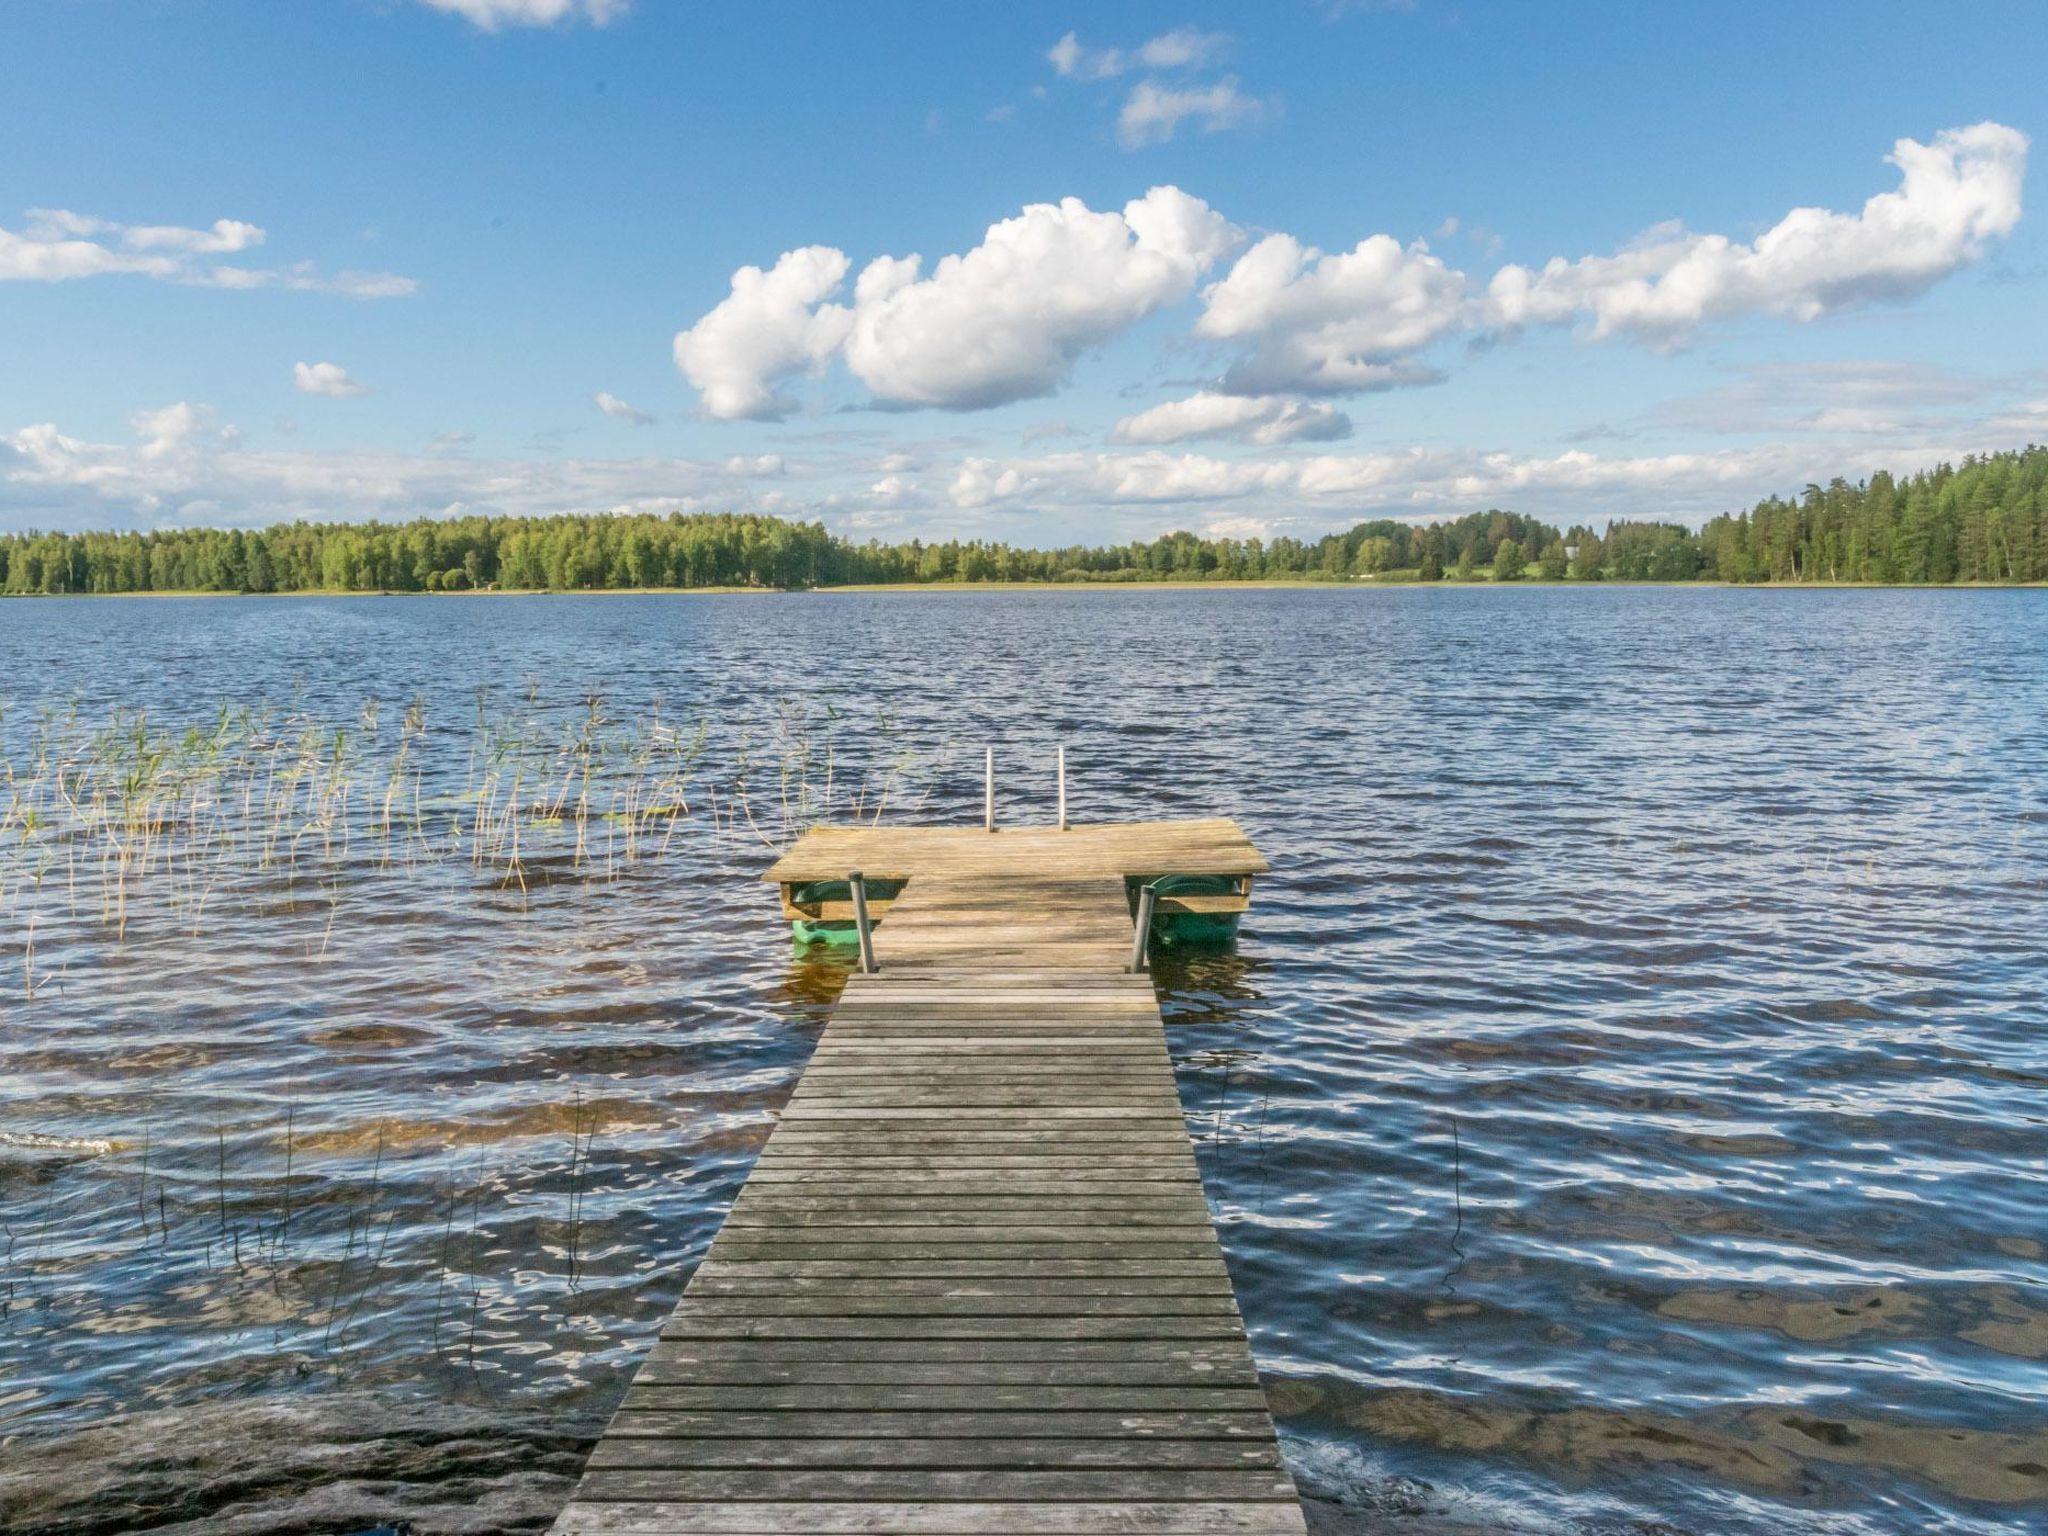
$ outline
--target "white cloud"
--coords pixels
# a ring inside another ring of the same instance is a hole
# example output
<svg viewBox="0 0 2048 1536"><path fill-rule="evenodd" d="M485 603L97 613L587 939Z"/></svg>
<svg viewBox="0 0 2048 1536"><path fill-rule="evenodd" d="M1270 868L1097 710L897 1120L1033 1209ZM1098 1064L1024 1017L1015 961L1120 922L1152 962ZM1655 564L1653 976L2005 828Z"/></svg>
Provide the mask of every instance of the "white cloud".
<svg viewBox="0 0 2048 1536"><path fill-rule="evenodd" d="M904 474L890 473L875 481L866 491L863 499L870 505L878 508L899 509L923 504L924 497L916 481Z"/></svg>
<svg viewBox="0 0 2048 1536"><path fill-rule="evenodd" d="M580 20L601 27L626 13L629 0L421 0L424 4L437 11L461 16L483 31L492 32L508 27L547 27Z"/></svg>
<svg viewBox="0 0 2048 1536"><path fill-rule="evenodd" d="M243 221L221 219L206 228L166 225L126 225L64 209L32 208L26 212L26 238L33 242L59 243L75 239L102 240L110 236L113 243L131 251L168 251L199 254L225 254L239 252L264 242L267 233L259 226Z"/></svg>
<svg viewBox="0 0 2048 1536"><path fill-rule="evenodd" d="M1170 141L1184 121L1194 122L1210 134L1263 119L1270 107L1264 100L1244 94L1233 76L1205 86L1170 87L1149 79L1133 87L1117 118L1118 141L1128 150Z"/></svg>
<svg viewBox="0 0 2048 1536"><path fill-rule="evenodd" d="M1146 68L1162 70L1199 68L1213 61L1228 50L1231 40L1227 34L1202 32L1190 25L1159 35L1144 43L1137 51L1137 61Z"/></svg>
<svg viewBox="0 0 2048 1536"><path fill-rule="evenodd" d="M2017 442L2038 443L2048 439L2048 397L2028 401L1998 413L1986 423L1986 431L1992 434L1994 442L2012 443Z"/></svg>
<svg viewBox="0 0 2048 1536"><path fill-rule="evenodd" d="M1257 121L1273 109L1271 103L1243 92L1234 76L1203 84L1188 79L1186 73L1211 64L1230 49L1230 36L1184 27L1156 36L1134 49L1090 48L1081 44L1076 33L1069 31L1046 53L1059 76L1076 81L1107 81L1140 69L1180 77L1170 84L1150 77L1135 85L1124 101L1117 120L1118 139L1127 150L1169 141L1185 121L1212 132Z"/></svg>
<svg viewBox="0 0 2048 1536"><path fill-rule="evenodd" d="M415 279L387 272L345 269L330 276L322 275L312 263L300 263L285 273L279 281L288 290L328 293L359 299L374 299L413 296L420 286Z"/></svg>
<svg viewBox="0 0 2048 1536"><path fill-rule="evenodd" d="M107 444L74 437L45 422L0 434L0 526L93 528L190 523L243 527L297 519L389 518L483 512L495 515L537 515L567 511L803 509L786 499L753 494L741 481L745 476L780 472L778 456L736 461L739 467L668 457L544 460L474 458L446 450L467 445L463 434L422 452L253 450L229 427L217 427L206 407L183 403L133 416L134 440Z"/></svg>
<svg viewBox="0 0 2048 1536"><path fill-rule="evenodd" d="M91 240L17 234L0 226L0 281L35 281L51 283L95 276L126 273L164 279L180 275L180 263L171 258L116 251Z"/></svg>
<svg viewBox="0 0 2048 1536"><path fill-rule="evenodd" d="M1027 459L966 458L948 485L948 498L957 511L1095 515L1103 509L1179 509L1179 514L1228 505L1230 516L1293 520L1307 510L1318 519L1342 525L1366 516L1444 517L1498 505L1563 521L1608 516L1664 517L1695 522L1811 479L1818 472L1864 476L1879 468L1908 469L1966 452L1970 437L1955 440L1817 447L1811 440L1713 452L1609 457L1578 451L1544 455L1417 447L1396 452L1275 459L1224 459L1196 453L1061 454Z"/></svg>
<svg viewBox="0 0 2048 1536"><path fill-rule="evenodd" d="M1079 42L1076 32L1069 31L1045 55L1061 77L1078 80L1098 80L1114 78L1137 68L1168 70L1198 68L1211 62L1228 50L1231 40L1227 34L1202 32L1192 27L1185 27L1154 37L1133 50L1087 48Z"/></svg>
<svg viewBox="0 0 2048 1536"><path fill-rule="evenodd" d="M276 287L288 290L333 293L364 299L409 296L417 291L417 281L393 273L347 270L328 277L312 262L299 262L285 271L202 262L198 258L243 253L266 241L266 231L251 222L221 219L204 228L170 225L127 225L62 209L31 209L21 234L0 227L0 280L56 282L103 275L127 274L190 285L236 290Z"/></svg>
<svg viewBox="0 0 2048 1536"><path fill-rule="evenodd" d="M1806 321L1869 303L1910 299L1981 256L1990 242L2009 234L2019 219L2028 139L2012 127L1988 122L1938 133L1931 145L1901 137L1887 160L1901 172L1899 189L1871 197L1856 216L1812 207L1794 209L1752 244L1663 224L1615 255L1551 260L1539 272L1511 264L1496 273L1486 293L1490 322L1510 328L1533 324L1580 324L1596 340L1622 334L1658 345L1675 345L1704 323L1764 312Z"/></svg>
<svg viewBox="0 0 2048 1536"><path fill-rule="evenodd" d="M1118 421L1111 435L1115 442L1131 444L1163 444L1201 438L1225 439L1273 447L1290 442L1331 440L1349 437L1353 426L1348 416L1333 407L1284 396L1235 396L1204 391L1184 399L1166 402Z"/></svg>
<svg viewBox="0 0 2048 1536"><path fill-rule="evenodd" d="M2008 398L2021 381L1958 374L1937 366L1900 361L1839 360L1815 363L1773 364L1747 368L1725 385L1660 404L1651 415L1658 426L1688 431L1733 434L1798 432L1832 434L1926 434L1946 428L1958 407L1980 404L1994 397Z"/></svg>
<svg viewBox="0 0 2048 1536"><path fill-rule="evenodd" d="M1350 252L1326 254L1284 233L1266 236L1239 258L1227 276L1205 289L1197 337L1248 344L1251 349L1226 371L1224 388L1233 393L1365 391L1435 381L1440 375L1414 361L1413 355L1466 324L1466 279L1418 242L1406 247L1383 233L1363 240Z"/></svg>
<svg viewBox="0 0 2048 1536"><path fill-rule="evenodd" d="M1163 185L1126 204L1121 213L1091 210L1077 198L1028 206L1017 216L990 226L980 246L939 260L928 277L920 277L921 258L878 258L863 271L856 286L853 322L844 347L848 366L879 398L896 403L968 410L1053 393L1081 353L1114 337L1160 307L1182 301L1237 238L1234 227L1200 200Z"/></svg>
<svg viewBox="0 0 2048 1536"><path fill-rule="evenodd" d="M1221 393L1250 396L1357 393L1440 382L1444 375L1424 354L1450 338L1508 334L1531 323L1584 321L1589 337L1629 334L1667 343L1706 321L1762 311L1804 319L1877 299L1910 297L1979 255L2018 222L2026 137L1990 123L1940 133L1930 147L1901 139L1891 158L1903 173L1900 190L1871 198L1858 217L1796 209L1752 245L1661 228L1619 255L1500 270L1483 291L1423 243L1373 233L1348 251L1324 252L1284 232L1266 235L1205 288L1193 335L1224 349ZM780 386L799 372L821 373L837 357L881 404L966 411L1051 394L1065 382L1078 358L1160 309L1183 302L1244 237L1219 211L1175 186L1158 186L1117 212L1093 210L1076 198L1032 205L989 228L981 243L926 270L921 256L878 256L858 274L850 305L835 301L851 266L843 251L819 245L785 253L770 272L747 266L734 275L731 295L675 339L675 358L713 418L777 418L793 406ZM1074 75L1124 66L1087 53L1069 36L1055 52L1055 64ZM1183 118L1165 107L1143 120L1170 127Z"/></svg>
<svg viewBox="0 0 2048 1536"><path fill-rule="evenodd" d="M1109 340L1162 306L1183 301L1239 238L1235 228L1201 201L1170 187L1155 187L1117 212L1091 210L1078 199L1027 206L1018 216L992 225L976 248L940 259L926 277L921 256L879 256L860 272L850 308L823 302L838 291L849 265L844 253L824 246L785 253L770 272L747 266L733 276L731 296L675 339L677 364L700 392L706 413L722 418L779 416L792 406L776 387L799 370L819 370L836 353L877 398L888 403L968 411L1053 392L1083 351Z"/></svg>
<svg viewBox="0 0 2048 1536"><path fill-rule="evenodd" d="M607 391L599 391L593 397L594 404L607 416L632 426L643 426L652 424L655 419L653 415L641 410Z"/></svg>
<svg viewBox="0 0 2048 1536"><path fill-rule="evenodd" d="M243 526L304 518L391 518L468 513L523 515L602 510L761 510L855 527L885 526L939 538L998 521L1035 540L1107 539L1190 525L1321 528L1381 515L1421 518L1502 506L1560 521L1651 516L1693 521L1836 472L1859 478L1879 468L1907 471L2011 440L1987 436L2002 418L1952 423L1937 436L1823 439L1813 436L1715 451L1608 457L1587 452L1513 454L1470 447L1238 457L1159 449L962 458L924 468L878 468L870 453L786 465L773 454L712 461L665 457L541 459L469 456L440 445L422 452L252 449L200 405L183 403L134 415L130 440L105 444L67 435L48 422L0 433L0 527L128 527L191 523ZM2048 403L2036 401L2009 414L2013 422L2048 423Z"/></svg>
<svg viewBox="0 0 2048 1536"><path fill-rule="evenodd" d="M140 453L144 459L161 460L177 454L191 444L211 424L212 414L208 408L183 401L163 408L137 412L130 419L141 441ZM231 441L234 436L233 429L227 429L223 439Z"/></svg>
<svg viewBox="0 0 2048 1536"><path fill-rule="evenodd" d="M1109 78L1122 73L1127 66L1122 51L1112 49L1087 49L1080 44L1076 32L1069 30L1045 55L1062 78L1083 80Z"/></svg>
<svg viewBox="0 0 2048 1536"><path fill-rule="evenodd" d="M242 221L219 219L205 230L174 226L130 226L121 231L122 243L132 249L147 250L165 250L209 254L237 253L263 242L267 235L261 227Z"/></svg>
<svg viewBox="0 0 2048 1536"><path fill-rule="evenodd" d="M840 287L850 264L844 253L826 246L813 246L785 252L769 272L753 266L742 267L732 276L730 295L674 340L674 358L679 369L699 391L706 413L719 419L775 419L787 412L793 403L778 391L781 381L800 371L820 369L844 340L853 316L845 307L820 304Z"/></svg>
<svg viewBox="0 0 2048 1536"><path fill-rule="evenodd" d="M151 514L204 482L206 464L238 442L232 429L213 431L211 411L202 406L180 402L157 410L137 412L130 419L137 440L131 444L98 444L66 436L50 423L34 425L0 436L0 510L27 508L32 521L38 510L80 505L104 508L110 505Z"/></svg>
<svg viewBox="0 0 2048 1536"><path fill-rule="evenodd" d="M350 376L345 368L331 362L308 363L301 361L293 365L294 386L300 393L333 398L359 397L370 393L369 388Z"/></svg>

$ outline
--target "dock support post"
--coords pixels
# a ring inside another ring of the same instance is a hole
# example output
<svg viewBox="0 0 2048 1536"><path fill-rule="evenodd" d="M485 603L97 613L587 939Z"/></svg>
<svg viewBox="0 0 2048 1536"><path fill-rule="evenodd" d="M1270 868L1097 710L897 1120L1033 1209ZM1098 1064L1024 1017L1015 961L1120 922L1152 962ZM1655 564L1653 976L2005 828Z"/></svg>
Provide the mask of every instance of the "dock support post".
<svg viewBox="0 0 2048 1536"><path fill-rule="evenodd" d="M992 746L986 749L985 768L985 831L992 834L996 829L995 792L994 780L993 751Z"/></svg>
<svg viewBox="0 0 2048 1536"><path fill-rule="evenodd" d="M847 878L854 911L857 934L860 966L863 973L872 974L877 970L873 950L871 924L867 904L864 878L861 872L850 872Z"/></svg>
<svg viewBox="0 0 2048 1536"><path fill-rule="evenodd" d="M1065 750L1063 745L1056 749L1058 805L1058 829L1063 832L1068 830L1066 765Z"/></svg>
<svg viewBox="0 0 2048 1536"><path fill-rule="evenodd" d="M1148 970L1148 943L1153 920L1156 895L1155 887L1151 884L1140 886L1129 970L1133 973L1142 974Z"/></svg>

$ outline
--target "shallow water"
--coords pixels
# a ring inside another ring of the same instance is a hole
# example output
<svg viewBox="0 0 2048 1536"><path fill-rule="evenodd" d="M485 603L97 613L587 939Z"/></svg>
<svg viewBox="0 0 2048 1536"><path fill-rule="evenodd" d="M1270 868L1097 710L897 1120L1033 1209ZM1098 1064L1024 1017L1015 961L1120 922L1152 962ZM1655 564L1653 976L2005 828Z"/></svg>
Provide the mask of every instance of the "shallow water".
<svg viewBox="0 0 2048 1536"><path fill-rule="evenodd" d="M1068 746L1076 818L1235 814L1273 862L1235 953L1165 959L1159 972L1185 1103L1261 1364L1305 1491L1370 1510L1545 1532L2024 1532L2048 1515L2048 593L1453 590L23 602L0 605L0 740L20 791L40 740L77 744L120 708L204 726L225 706L348 732L357 785L321 825L298 787L267 863L224 800L190 849L122 878L124 934L106 919L107 839L10 828L0 881L0 1519L8 1530L518 1528L542 1524L748 1168L837 991L837 962L793 953L757 872L792 822L888 784L887 816L960 822L978 815L980 745L998 745L1008 818L1049 815L1051 746ZM516 870L477 812L504 809L476 721L557 768L578 731L646 744L655 703L686 739L705 722L683 818L647 821L598 796L580 853L530 777ZM388 772L419 698L404 774Z"/></svg>

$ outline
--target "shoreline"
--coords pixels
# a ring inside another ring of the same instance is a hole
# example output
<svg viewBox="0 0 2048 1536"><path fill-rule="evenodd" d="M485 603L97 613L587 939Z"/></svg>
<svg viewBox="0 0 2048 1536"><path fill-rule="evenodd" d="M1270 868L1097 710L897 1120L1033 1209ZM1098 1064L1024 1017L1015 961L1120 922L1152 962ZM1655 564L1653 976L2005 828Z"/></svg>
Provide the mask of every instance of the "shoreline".
<svg viewBox="0 0 2048 1536"><path fill-rule="evenodd" d="M1596 588L1779 591L2048 591L2048 582L1879 583L1875 582L1747 582L1656 580L1549 581L1530 579L1503 582L1492 579L1423 581L1371 579L1327 580L1264 578L1241 580L1153 580L1145 581L860 583L789 589L747 586L541 588L476 588L448 591L408 591L392 589L297 589L275 593L202 589L158 589L116 592L0 593L0 601L124 599L366 598L455 599L514 597L756 596L769 597L997 592L1042 593L1078 591L1200 592L1242 590L1384 591L1501 589L1542 590Z"/></svg>

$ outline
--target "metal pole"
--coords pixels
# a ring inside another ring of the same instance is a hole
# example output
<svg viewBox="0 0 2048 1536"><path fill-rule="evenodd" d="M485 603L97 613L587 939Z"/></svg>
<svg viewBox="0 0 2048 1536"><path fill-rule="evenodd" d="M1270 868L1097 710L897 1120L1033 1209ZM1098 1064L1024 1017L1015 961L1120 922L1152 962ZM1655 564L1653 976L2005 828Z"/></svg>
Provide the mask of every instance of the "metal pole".
<svg viewBox="0 0 2048 1536"><path fill-rule="evenodd" d="M985 831L993 833L996 829L994 766L993 746L986 749L985 772Z"/></svg>
<svg viewBox="0 0 2048 1536"><path fill-rule="evenodd" d="M872 942L872 932L866 897L864 878L860 872L852 872L847 876L853 906L857 932L860 966L863 973L872 974L877 971Z"/></svg>
<svg viewBox="0 0 2048 1536"><path fill-rule="evenodd" d="M1058 828L1062 831L1068 830L1066 763L1064 746L1060 746L1057 751L1058 813Z"/></svg>
<svg viewBox="0 0 2048 1536"><path fill-rule="evenodd" d="M1148 941L1153 920L1156 892L1152 884L1140 887L1129 970L1133 973L1145 973L1148 969Z"/></svg>

